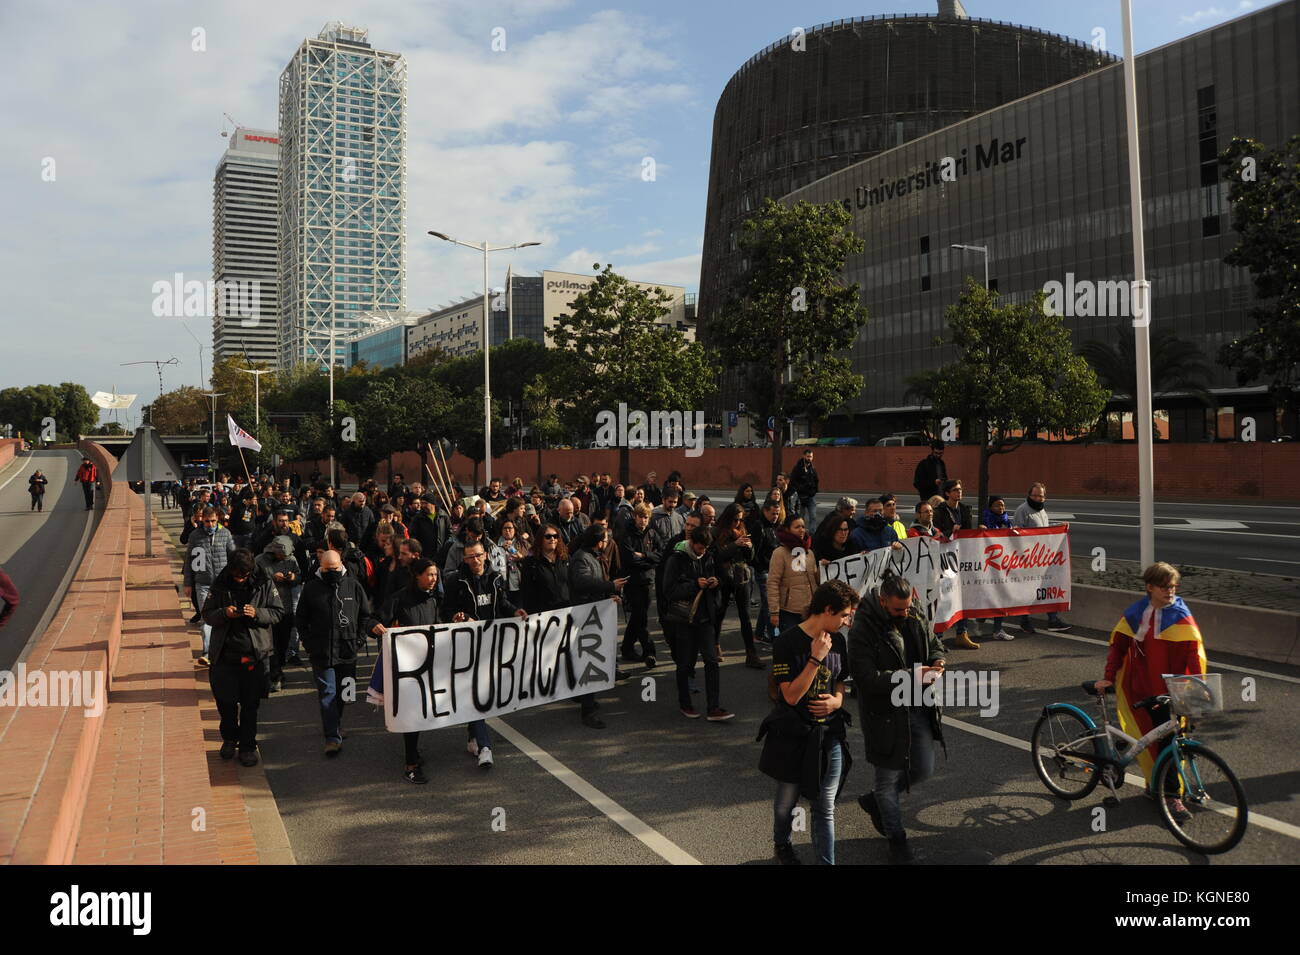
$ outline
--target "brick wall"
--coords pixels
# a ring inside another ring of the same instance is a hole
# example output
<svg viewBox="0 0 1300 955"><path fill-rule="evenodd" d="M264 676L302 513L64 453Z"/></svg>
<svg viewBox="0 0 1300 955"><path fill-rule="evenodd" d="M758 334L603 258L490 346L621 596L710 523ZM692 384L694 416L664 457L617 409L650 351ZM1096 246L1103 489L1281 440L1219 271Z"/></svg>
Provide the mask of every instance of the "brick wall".
<svg viewBox="0 0 1300 955"><path fill-rule="evenodd" d="M16 455L16 450L19 443L18 439L0 439L0 468L2 468L11 462Z"/></svg>
<svg viewBox="0 0 1300 955"><path fill-rule="evenodd" d="M1154 451L1156 493L1160 499L1221 499L1230 501L1300 502L1300 485L1288 479L1300 469L1300 443L1210 443L1204 444L1157 444ZM1019 497L1034 481L1044 481L1053 497L1136 497L1137 446L1129 444L1067 445L1033 444L990 461L990 491ZM630 456L632 481L640 484L649 470L657 471L661 483L672 470L680 470L687 488L733 488L746 481L766 489L771 475L769 449L710 449L700 458L687 458L680 450L632 451ZM843 448L815 448L821 488L838 491L891 490L903 497L910 497L914 466L928 452L923 448ZM578 472L608 471L617 478L619 455L617 450L542 451L540 470L543 476L554 471L567 481ZM538 479L538 454L534 451L512 452L494 460L493 475L508 481L519 475L529 487ZM971 446L950 446L945 455L949 475L963 479L971 496L978 476L978 448ZM393 455L393 469L409 482L423 474L418 454ZM469 488L475 468L470 460L457 453L448 463L465 488ZM783 449L783 467L788 471L800 457L801 449ZM388 478L387 462L381 462L374 477L385 484ZM343 487L356 487L356 477L340 472ZM301 462L296 469L305 477L314 469L311 462Z"/></svg>

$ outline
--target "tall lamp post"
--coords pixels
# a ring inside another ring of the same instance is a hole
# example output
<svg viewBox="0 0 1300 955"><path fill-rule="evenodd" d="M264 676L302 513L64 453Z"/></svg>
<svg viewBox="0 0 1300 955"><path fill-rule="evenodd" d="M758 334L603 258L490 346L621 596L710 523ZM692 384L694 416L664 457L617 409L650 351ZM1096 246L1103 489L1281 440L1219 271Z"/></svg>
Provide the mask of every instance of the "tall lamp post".
<svg viewBox="0 0 1300 955"><path fill-rule="evenodd" d="M224 396L229 393L204 393L204 396L211 400L211 420L210 443L209 469L214 479L216 474L215 461L215 404L218 397Z"/></svg>
<svg viewBox="0 0 1300 955"><path fill-rule="evenodd" d="M336 331L334 323L331 318L329 333L329 356L328 360L329 382L329 414L331 441L333 441L334 409L334 363L336 355L335 346ZM330 486L337 487L335 468L335 457L331 450L330 459ZM295 324L299 330L310 332L313 331L307 325ZM319 355L319 349L311 342L310 338L305 338L305 342L315 348Z"/></svg>
<svg viewBox="0 0 1300 955"><path fill-rule="evenodd" d="M1152 428L1153 409L1149 353L1150 287L1145 275L1145 261L1135 63L1134 58L1130 0L1121 0L1124 42L1124 81L1127 127L1128 166L1134 269L1133 301L1136 369L1136 411L1134 422L1138 444L1139 519L1141 567L1149 566L1155 561L1153 439Z"/></svg>
<svg viewBox="0 0 1300 955"><path fill-rule="evenodd" d="M978 253L983 255L984 275L984 286L986 290L989 288L989 276L988 271L989 251L987 246L980 246L965 244L952 244L950 248Z"/></svg>
<svg viewBox="0 0 1300 955"><path fill-rule="evenodd" d="M490 368L490 338L489 334L490 320L489 253L496 251L504 251L539 246L540 242L527 242L495 247L490 247L487 240L477 244L464 242L437 231L429 230L428 234L438 239L479 251L483 254L484 293L483 300L483 332L484 378L485 476L483 484L489 485L492 479Z"/></svg>
<svg viewBox="0 0 1300 955"><path fill-rule="evenodd" d="M255 431L259 431L260 427L260 377L264 374L272 373L271 369L245 369L241 368L235 370L255 376Z"/></svg>
<svg viewBox="0 0 1300 955"><path fill-rule="evenodd" d="M196 342L198 346L199 350L200 380L200 388L204 384L203 361L203 352L205 347L195 334L188 327L183 321L181 325Z"/></svg>

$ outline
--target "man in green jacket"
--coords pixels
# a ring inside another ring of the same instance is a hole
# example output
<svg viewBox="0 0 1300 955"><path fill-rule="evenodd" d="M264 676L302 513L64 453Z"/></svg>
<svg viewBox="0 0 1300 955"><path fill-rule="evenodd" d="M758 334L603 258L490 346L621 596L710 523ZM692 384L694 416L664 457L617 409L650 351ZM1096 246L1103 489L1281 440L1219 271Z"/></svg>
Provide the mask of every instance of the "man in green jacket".
<svg viewBox="0 0 1300 955"><path fill-rule="evenodd" d="M848 651L866 746L866 756L876 769L873 791L860 797L859 803L869 815L876 829L889 840L891 860L902 865L914 861L901 820L900 792L934 774L934 742L942 742L940 710L936 702L916 692L917 688L943 676L944 649L923 612L913 605L915 593L905 577L886 576L877 591L868 594L859 606L848 639Z"/></svg>

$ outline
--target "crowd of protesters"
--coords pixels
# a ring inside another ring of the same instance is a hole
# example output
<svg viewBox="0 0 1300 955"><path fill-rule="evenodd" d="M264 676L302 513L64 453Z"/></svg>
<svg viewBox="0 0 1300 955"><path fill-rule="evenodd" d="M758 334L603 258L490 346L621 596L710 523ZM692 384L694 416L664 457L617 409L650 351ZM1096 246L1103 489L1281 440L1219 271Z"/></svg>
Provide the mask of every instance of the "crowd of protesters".
<svg viewBox="0 0 1300 955"><path fill-rule="evenodd" d="M472 493L454 483L443 491L394 475L387 487L370 480L348 495L320 480L182 482L170 488L167 502L183 512L186 584L203 630L202 655L221 717L222 757L256 765L258 702L284 686L287 667L309 665L318 696L324 754L336 758L344 749L344 713L367 642L392 627L524 616L606 599L620 603L624 621L616 680L659 666L661 654L650 620L652 606L674 674L681 716L722 724L736 715L722 705L723 622L734 612L746 668L767 669L760 651L770 651L769 694L777 707L762 725L763 769L779 781L774 803L774 855L785 864L798 862L790 843L792 813L801 794L811 800L817 861L834 863L834 801L848 774L846 687L854 684L875 784L859 801L899 862L912 860L900 816L900 794L933 772L935 742L942 739L937 711L920 704L900 717L889 698L893 671L918 666L937 676L949 648L978 649L964 620L953 627L947 647L935 634L906 580L888 575L878 590L860 597L842 582L823 578L826 563L923 536L945 541L960 529L1046 526L1046 488L1037 482L1014 512L996 495L978 512L963 501L963 483L946 476L941 441L915 469L916 505L903 505L889 492L864 502L845 496L818 521L819 480L811 448L764 493L744 482L728 502L688 491L676 470L661 483L652 471L641 485L619 484L607 472L563 481L555 473L536 486L496 480ZM493 765L489 729L481 719L466 725L466 750L485 769ZM402 776L413 784L426 784L418 733L405 733ZM606 729L593 693L574 699L583 726ZM376 663L367 698L383 702L382 670ZM1010 640L1005 617L992 620L992 637ZM1048 629L1069 629L1054 613Z"/></svg>

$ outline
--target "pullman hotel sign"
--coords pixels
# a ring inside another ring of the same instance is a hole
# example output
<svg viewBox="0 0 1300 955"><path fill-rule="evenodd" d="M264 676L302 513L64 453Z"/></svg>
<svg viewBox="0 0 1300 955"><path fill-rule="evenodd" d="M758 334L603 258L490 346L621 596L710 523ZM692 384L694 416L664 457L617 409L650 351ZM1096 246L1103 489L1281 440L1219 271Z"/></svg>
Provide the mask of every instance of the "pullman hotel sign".
<svg viewBox="0 0 1300 955"><path fill-rule="evenodd" d="M936 187L948 182L954 182L973 171L978 172L1001 165L1007 165L1021 158L1028 137L1005 140L994 137L986 143L976 143L972 157L968 147L963 147L957 156L946 156L927 164L915 172L890 181L881 178L876 186L855 186L853 195L839 200L847 212L876 206L930 187Z"/></svg>

